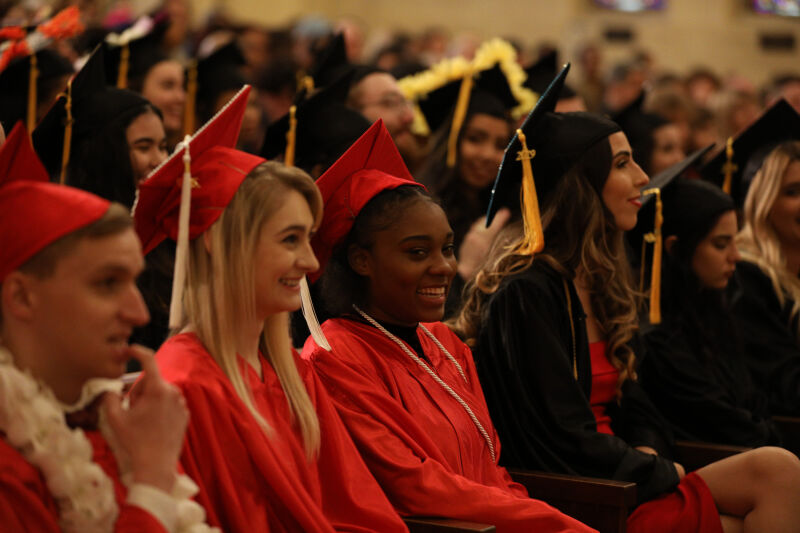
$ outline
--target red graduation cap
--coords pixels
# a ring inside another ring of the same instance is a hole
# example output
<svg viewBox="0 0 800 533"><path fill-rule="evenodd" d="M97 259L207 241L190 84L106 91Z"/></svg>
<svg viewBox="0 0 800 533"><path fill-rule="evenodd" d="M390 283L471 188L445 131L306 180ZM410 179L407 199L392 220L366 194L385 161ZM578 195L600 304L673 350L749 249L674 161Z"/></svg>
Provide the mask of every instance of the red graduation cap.
<svg viewBox="0 0 800 533"><path fill-rule="evenodd" d="M406 185L423 186L412 177L382 120L379 119L316 181L324 201L324 215L318 231L311 242L321 266L318 271L310 275L312 282L318 278L336 246L342 242L351 229L356 217L367 203L380 192Z"/></svg>
<svg viewBox="0 0 800 533"><path fill-rule="evenodd" d="M191 213L189 217L189 238L193 239L205 232L219 217L238 189L245 176L265 159L233 149L237 141L251 86L245 86L210 120L189 140L192 182L191 195ZM142 242L144 254L149 253L167 237L177 241L184 169L183 157L185 152L185 144L139 184L138 198L134 208L135 228Z"/></svg>
<svg viewBox="0 0 800 533"><path fill-rule="evenodd" d="M9 274L21 266L42 249L56 240L101 218L109 208L110 202L87 192L70 187L49 183L49 176L33 150L28 133L22 123L18 121L0 150L0 283Z"/></svg>

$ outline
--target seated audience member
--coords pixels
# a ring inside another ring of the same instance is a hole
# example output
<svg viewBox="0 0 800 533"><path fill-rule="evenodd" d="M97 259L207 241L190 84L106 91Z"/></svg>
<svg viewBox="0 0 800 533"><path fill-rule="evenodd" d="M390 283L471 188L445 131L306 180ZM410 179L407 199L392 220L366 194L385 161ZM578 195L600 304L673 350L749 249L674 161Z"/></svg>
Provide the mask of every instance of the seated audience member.
<svg viewBox="0 0 800 533"><path fill-rule="evenodd" d="M528 498L525 488L513 482L506 470L499 466L500 444L488 413L469 349L441 322L449 286L457 270L452 232L443 211L411 177L382 122L378 121L317 181L325 201L325 214L313 243L322 264L329 263L321 282L325 307L337 317L323 323L323 331L332 346L329 351L310 338L303 351L321 377L366 462L397 511L404 515L439 516L494 524L499 532L524 531L588 531L592 530L542 502Z"/></svg>
<svg viewBox="0 0 800 533"><path fill-rule="evenodd" d="M288 312L299 309L304 275L318 268L308 240L321 219L322 201L313 181L306 173L234 149L250 88L245 88L187 144L172 157L142 184L135 214L136 226L147 252L166 238L177 240L175 281L170 324L181 332L164 342L155 357L164 377L182 390L192 417L180 463L202 488L197 500L206 508L210 521L228 533L279 531L403 531L407 530L366 468L334 408L308 364L300 360L292 348L288 332ZM186 183L187 201L180 202L183 179ZM184 223L179 223L181 212L188 216Z"/></svg>
<svg viewBox="0 0 800 533"><path fill-rule="evenodd" d="M0 521L6 531L47 532L208 532L201 507L187 499L198 489L187 477L177 474L177 464L189 416L179 391L160 377L151 353L126 343L133 328L148 321L148 314L134 281L143 268L142 250L126 208L77 189L48 183L47 173L34 154L24 127L17 125L0 153L0 390L0 455ZM130 357L140 360L145 374L131 394L130 409L122 406L120 377Z"/></svg>
<svg viewBox="0 0 800 533"><path fill-rule="evenodd" d="M735 242L737 223L734 201L716 186L707 182L681 177L703 153L702 149L682 162L655 177L643 192L659 188L663 209L656 214L653 195L643 196L649 202L639 215L636 229L654 227L654 217L663 216L661 229L663 258L660 271L660 323L653 323L644 328L643 340L646 350L638 371L643 388L669 423L678 438L754 447L780 443L779 435L770 418L766 394L755 387L744 359L744 349L725 290L740 258Z"/></svg>
<svg viewBox="0 0 800 533"><path fill-rule="evenodd" d="M629 532L796 531L800 514L794 503L800 496L800 460L781 448L762 448L734 456L686 475L682 466L669 460L671 433L638 384L633 343L637 328L637 306L622 235L636 225L641 189L650 180L631 156L631 147L618 125L599 115L584 113L554 113L555 97L566 73L566 67L536 106L508 148L495 187L489 220L500 205L520 200L518 180L522 179L523 224L510 226L467 291L468 298L456 328L475 349L477 366L492 417L504 442L504 463L510 466L637 482L638 506L627 519Z"/></svg>
<svg viewBox="0 0 800 533"><path fill-rule="evenodd" d="M742 229L736 239L741 255L730 291L733 309L737 319L737 330L744 338L746 360L758 387L769 396L770 410L775 414L800 415L800 347L798 321L800 314L800 231L798 227L797 192L800 188L800 116L784 101L780 101L754 125L733 143L734 161L742 170L732 173L732 189L744 200Z"/></svg>

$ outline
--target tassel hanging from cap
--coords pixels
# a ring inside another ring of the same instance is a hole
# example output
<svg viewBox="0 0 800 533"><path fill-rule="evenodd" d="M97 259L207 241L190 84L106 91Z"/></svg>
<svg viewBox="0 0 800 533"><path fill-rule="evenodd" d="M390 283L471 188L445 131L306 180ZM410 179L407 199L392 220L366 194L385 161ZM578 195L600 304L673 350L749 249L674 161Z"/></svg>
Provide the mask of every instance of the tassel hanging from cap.
<svg viewBox="0 0 800 533"><path fill-rule="evenodd" d="M286 147L284 155L284 165L288 167L294 166L296 142L296 130L297 126L296 111L296 105L291 105L289 112L289 127L286 136Z"/></svg>
<svg viewBox="0 0 800 533"><path fill-rule="evenodd" d="M37 58L35 53L30 55L29 78L26 126L30 135L36 127L37 104L37 81L39 72L38 71Z"/></svg>
<svg viewBox="0 0 800 533"><path fill-rule="evenodd" d="M452 168L456 166L457 148L457 144L460 131L466 116L473 84L473 77L472 70L468 69L463 78L454 112L448 140L447 155L447 167Z"/></svg>
<svg viewBox="0 0 800 533"><path fill-rule="evenodd" d="M191 175L190 136L186 136L183 141L184 155L183 153L184 172L181 187L181 195L176 253L169 319L169 329L177 329L183 325L183 294L185 287L188 264L189 246L189 228L191 204L191 190L194 185Z"/></svg>
<svg viewBox="0 0 800 533"><path fill-rule="evenodd" d="M725 150L726 152L726 162L723 166L722 170L724 174L724 179L722 189L726 194L731 194L733 173L738 170L738 166L733 161L734 150L733 149L733 137L728 137Z"/></svg>
<svg viewBox="0 0 800 533"><path fill-rule="evenodd" d="M184 113L184 135L193 135L195 127L196 105L196 98L198 86L197 77L197 59L190 62L187 74L187 86Z"/></svg>
<svg viewBox="0 0 800 533"><path fill-rule="evenodd" d="M645 235L645 240L654 244L651 273L650 299L649 320L651 324L659 324L661 320L660 295L661 291L661 274L663 243L662 239L663 207L660 189L654 188L643 192L643 194L654 194L656 197L654 227L653 232Z"/></svg>
<svg viewBox="0 0 800 533"><path fill-rule="evenodd" d="M65 111L66 115L62 151L62 160L60 176L59 180L60 184L65 184L67 168L70 160L71 143L73 119L72 112L72 98L71 94L72 88L72 80L70 80L67 85L65 92Z"/></svg>
<svg viewBox="0 0 800 533"><path fill-rule="evenodd" d="M523 149L518 152L517 160L522 163L522 184L520 195L524 228L523 240L517 246L515 252L524 255L531 255L541 252L544 247L544 239L537 193L533 174L531 161L536 155L535 150L528 149L525 135L521 129L517 129L517 136Z"/></svg>
<svg viewBox="0 0 800 533"><path fill-rule="evenodd" d="M130 49L128 43L124 43L121 47L120 56L120 62L118 67L117 88L122 89L127 89L127 79L129 64Z"/></svg>

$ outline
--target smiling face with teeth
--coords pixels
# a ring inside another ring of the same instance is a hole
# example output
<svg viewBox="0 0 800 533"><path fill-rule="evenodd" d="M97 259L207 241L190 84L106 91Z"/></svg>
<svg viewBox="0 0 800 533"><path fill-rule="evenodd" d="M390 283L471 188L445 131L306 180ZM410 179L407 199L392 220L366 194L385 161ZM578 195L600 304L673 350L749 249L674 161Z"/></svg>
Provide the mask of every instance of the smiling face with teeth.
<svg viewBox="0 0 800 533"><path fill-rule="evenodd" d="M371 248L362 248L354 245L349 252L349 262L354 271L367 279L367 293L365 301L365 311L379 321L392 324L412 326L420 322L433 322L441 320L449 287L457 268L453 242L453 233L442 208L429 199L418 198L399 210L390 226L374 233Z"/></svg>
<svg viewBox="0 0 800 533"><path fill-rule="evenodd" d="M264 320L267 316L281 312L298 310L301 304L300 295L300 282L305 275L318 269L319 264L311 248L310 240L314 227L314 217L306 200L297 190L286 190L279 209L263 224L255 253L255 279L256 311L258 320Z"/></svg>

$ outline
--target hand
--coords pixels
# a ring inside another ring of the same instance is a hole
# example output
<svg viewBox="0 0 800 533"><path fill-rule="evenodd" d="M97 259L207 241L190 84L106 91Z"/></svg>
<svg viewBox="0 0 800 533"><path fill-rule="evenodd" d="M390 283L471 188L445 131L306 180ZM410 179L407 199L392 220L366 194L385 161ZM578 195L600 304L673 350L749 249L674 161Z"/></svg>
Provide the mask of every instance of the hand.
<svg viewBox="0 0 800 533"><path fill-rule="evenodd" d="M673 463L679 476L679 479L683 479L686 473L684 468L681 464L674 462L676 463Z"/></svg>
<svg viewBox="0 0 800 533"><path fill-rule="evenodd" d="M500 208L489 227L485 227L485 218L478 219L471 227L458 250L458 273L463 280L468 281L475 275L485 259L496 236L509 220L511 213L508 208Z"/></svg>
<svg viewBox="0 0 800 533"><path fill-rule="evenodd" d="M144 375L134 386L130 395L130 406L128 410L123 409L121 396L114 394L105 394L104 406L108 422L116 441L129 460L134 482L150 485L170 493L175 480L176 468L182 447L189 414L180 391L161 377L151 351L139 346L131 346L131 356L140 361Z"/></svg>
<svg viewBox="0 0 800 533"><path fill-rule="evenodd" d="M653 455L658 455L658 453L654 448L647 446L638 446L634 448L644 453L645 453Z"/></svg>

